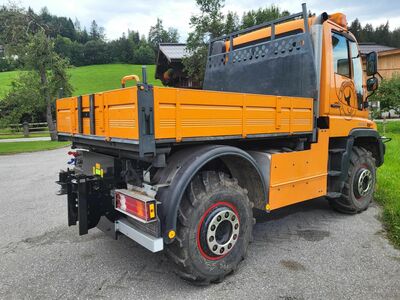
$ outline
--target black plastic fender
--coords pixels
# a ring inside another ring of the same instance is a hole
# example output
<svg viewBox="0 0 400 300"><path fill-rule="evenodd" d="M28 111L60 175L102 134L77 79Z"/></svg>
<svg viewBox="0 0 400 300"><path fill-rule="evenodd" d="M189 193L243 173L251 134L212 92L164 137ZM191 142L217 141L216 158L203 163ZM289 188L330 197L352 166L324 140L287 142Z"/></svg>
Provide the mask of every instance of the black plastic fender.
<svg viewBox="0 0 400 300"><path fill-rule="evenodd" d="M190 147L175 153L168 159L167 167L160 172L158 183L167 185L158 189L157 200L162 202L158 209L162 227L163 238L165 243L170 243L174 240L168 237L168 233L172 230L176 231L176 225L178 214L178 209L183 195L187 187L197 172L205 165L209 162L217 158L228 161L227 165L228 169L237 167L236 164L241 167L244 163L250 172L249 176L253 176L252 181L257 181L258 186L261 188L257 195L252 195L264 201L263 202L267 201L267 187L259 167L253 157L248 153L241 149L235 147L222 145L205 145ZM249 190L250 201L252 197ZM241 171L246 172L246 170Z"/></svg>
<svg viewBox="0 0 400 300"><path fill-rule="evenodd" d="M377 152L373 153L376 160L376 165L377 167L381 166L384 162L385 149L385 145L383 142L382 138L377 131L373 129L361 128L356 128L351 131L349 135L353 139L349 139L348 143L348 147L353 146L352 142L356 144L357 146L357 140L360 139L365 138L369 138L373 144L374 142L376 146L376 151Z"/></svg>
<svg viewBox="0 0 400 300"><path fill-rule="evenodd" d="M349 167L350 163L350 157L353 146L361 146L373 152L373 155L376 161L376 166L378 167L382 165L384 161L385 147L381 137L377 131L373 129L363 128L357 128L350 131L349 135L346 140L346 150L343 154L342 160L341 175L339 181L342 188L345 180L346 180Z"/></svg>

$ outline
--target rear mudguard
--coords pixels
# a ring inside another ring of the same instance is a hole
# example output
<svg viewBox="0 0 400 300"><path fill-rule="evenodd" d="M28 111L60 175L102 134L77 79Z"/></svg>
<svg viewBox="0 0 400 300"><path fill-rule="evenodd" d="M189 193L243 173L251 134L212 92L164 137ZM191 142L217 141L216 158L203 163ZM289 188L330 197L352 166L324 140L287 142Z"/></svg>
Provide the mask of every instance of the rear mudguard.
<svg viewBox="0 0 400 300"><path fill-rule="evenodd" d="M178 214L178 209L183 195L187 187L198 171L209 162L215 159L220 158L233 176L241 169L242 173L247 172L248 181L251 181L255 188L251 191L249 189L249 197L253 202L266 204L267 198L267 185L260 169L253 157L248 153L238 148L230 146L212 145L206 145L204 146L198 146L187 148L174 154L169 160L166 168L159 175L159 182L162 186L165 183L166 187L160 188L156 198L161 202L159 210L162 226L163 235L165 243L170 243L174 240L168 237L168 233L172 230L176 231L176 225ZM243 182L242 185L246 185L248 182Z"/></svg>

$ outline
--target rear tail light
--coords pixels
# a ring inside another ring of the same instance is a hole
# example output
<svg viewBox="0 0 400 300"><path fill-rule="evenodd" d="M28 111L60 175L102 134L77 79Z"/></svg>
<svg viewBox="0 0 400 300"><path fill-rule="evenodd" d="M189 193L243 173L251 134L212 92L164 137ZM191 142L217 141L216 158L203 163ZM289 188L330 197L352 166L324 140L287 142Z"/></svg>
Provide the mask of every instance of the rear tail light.
<svg viewBox="0 0 400 300"><path fill-rule="evenodd" d="M68 151L68 153L67 154L74 157L80 156L80 153L76 151Z"/></svg>
<svg viewBox="0 0 400 300"><path fill-rule="evenodd" d="M115 190L115 209L135 219L139 220L143 222L150 222L156 219L156 200L142 193L123 189L119 190Z"/></svg>

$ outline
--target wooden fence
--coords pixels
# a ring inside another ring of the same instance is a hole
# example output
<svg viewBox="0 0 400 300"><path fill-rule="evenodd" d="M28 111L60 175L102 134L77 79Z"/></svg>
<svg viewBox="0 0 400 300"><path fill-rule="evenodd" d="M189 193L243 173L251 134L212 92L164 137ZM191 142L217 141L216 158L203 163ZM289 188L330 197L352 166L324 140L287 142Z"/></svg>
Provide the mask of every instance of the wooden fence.
<svg viewBox="0 0 400 300"><path fill-rule="evenodd" d="M0 136L3 135L23 134L24 137L28 137L32 133L49 134L49 132L47 122L33 123L23 122L25 123L17 124L10 124L7 129L0 131Z"/></svg>

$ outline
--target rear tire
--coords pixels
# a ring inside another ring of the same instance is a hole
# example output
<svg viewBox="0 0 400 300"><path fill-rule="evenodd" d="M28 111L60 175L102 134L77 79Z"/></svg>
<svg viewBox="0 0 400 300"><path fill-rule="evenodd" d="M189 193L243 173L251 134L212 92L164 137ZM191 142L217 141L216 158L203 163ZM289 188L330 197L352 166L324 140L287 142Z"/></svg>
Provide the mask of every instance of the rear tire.
<svg viewBox="0 0 400 300"><path fill-rule="evenodd" d="M220 282L229 274L233 272L244 258L252 235L253 220L252 205L247 195L247 191L239 186L237 180L230 178L226 173L206 171L196 175L188 187L179 207L175 241L167 247L167 254L175 263L177 267L177 272L180 277L196 284L206 285L212 282Z"/></svg>
<svg viewBox="0 0 400 300"><path fill-rule="evenodd" d="M376 169L375 160L370 152L363 148L354 146L350 158L350 164L347 177L340 197L328 200L332 208L342 213L351 214L359 213L367 209L372 200L376 182Z"/></svg>

